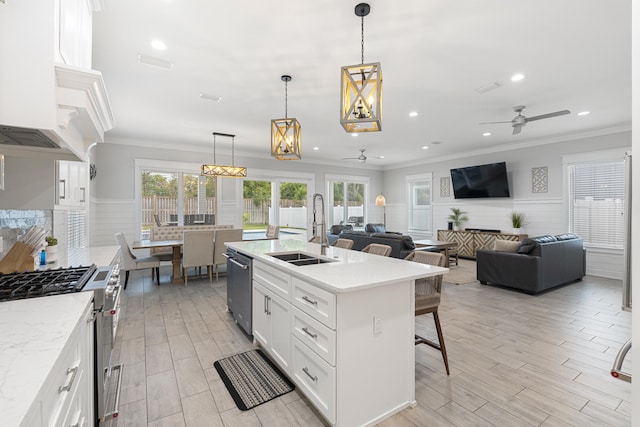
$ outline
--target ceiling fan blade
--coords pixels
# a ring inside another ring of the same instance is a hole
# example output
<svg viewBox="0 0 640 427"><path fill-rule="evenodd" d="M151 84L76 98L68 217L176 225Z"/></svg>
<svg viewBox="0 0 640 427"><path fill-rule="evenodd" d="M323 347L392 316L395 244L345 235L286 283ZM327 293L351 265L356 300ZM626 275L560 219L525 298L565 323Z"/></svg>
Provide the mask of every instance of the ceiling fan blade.
<svg viewBox="0 0 640 427"><path fill-rule="evenodd" d="M570 114L570 110L561 110L563 111L559 111L545 114L536 116L530 117L527 118L527 122L537 120L550 118L558 116Z"/></svg>
<svg viewBox="0 0 640 427"><path fill-rule="evenodd" d="M522 129L523 125L517 125L513 126L513 131L512 135L515 135L520 133Z"/></svg>
<svg viewBox="0 0 640 427"><path fill-rule="evenodd" d="M507 123L511 123L511 121L495 121L493 122L483 122L479 123L480 125L487 124L498 124Z"/></svg>

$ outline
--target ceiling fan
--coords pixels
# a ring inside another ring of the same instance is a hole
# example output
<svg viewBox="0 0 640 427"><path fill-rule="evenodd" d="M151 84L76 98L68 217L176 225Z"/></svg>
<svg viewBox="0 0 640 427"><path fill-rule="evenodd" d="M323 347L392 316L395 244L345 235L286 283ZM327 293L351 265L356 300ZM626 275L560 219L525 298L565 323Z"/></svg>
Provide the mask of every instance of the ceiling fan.
<svg viewBox="0 0 640 427"><path fill-rule="evenodd" d="M518 114L510 121L488 122L483 122L479 124L511 123L513 130L513 135L518 134L521 132L523 126L525 126L529 122L544 119L550 118L563 115L570 114L570 110L563 110L554 112L531 117L526 117L522 115L522 111L527 107L524 106L517 106L512 109Z"/></svg>
<svg viewBox="0 0 640 427"><path fill-rule="evenodd" d="M361 163L365 163L368 157L363 153L367 150L365 149L360 149L360 155L357 157L347 158L343 158L340 160L357 160ZM375 156L372 158L382 159L385 157L383 156Z"/></svg>

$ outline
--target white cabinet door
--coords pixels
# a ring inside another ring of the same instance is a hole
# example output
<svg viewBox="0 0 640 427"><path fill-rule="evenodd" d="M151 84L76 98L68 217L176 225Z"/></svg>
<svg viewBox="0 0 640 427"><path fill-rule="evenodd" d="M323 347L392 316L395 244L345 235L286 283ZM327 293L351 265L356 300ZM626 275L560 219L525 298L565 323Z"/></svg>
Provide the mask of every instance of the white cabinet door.
<svg viewBox="0 0 640 427"><path fill-rule="evenodd" d="M85 207L88 196L87 192L88 188L87 171L87 166L85 162L65 161L58 161L57 172L58 176L57 201L58 205L66 206Z"/></svg>
<svg viewBox="0 0 640 427"><path fill-rule="evenodd" d="M289 370L291 329L290 324L290 312L291 308L290 304L254 280L253 285L253 333L254 339L258 342L271 354L278 365L288 373Z"/></svg>
<svg viewBox="0 0 640 427"><path fill-rule="evenodd" d="M290 348L291 336L290 315L291 307L289 303L273 294L268 297L268 314L271 324L271 343L270 350L276 361L285 372L289 373L290 357Z"/></svg>
<svg viewBox="0 0 640 427"><path fill-rule="evenodd" d="M254 340L261 344L265 349L269 349L270 345L270 333L271 329L270 324L270 319L267 313L268 296L269 292L261 285L255 281L253 281L253 303L252 312L253 316L252 320Z"/></svg>

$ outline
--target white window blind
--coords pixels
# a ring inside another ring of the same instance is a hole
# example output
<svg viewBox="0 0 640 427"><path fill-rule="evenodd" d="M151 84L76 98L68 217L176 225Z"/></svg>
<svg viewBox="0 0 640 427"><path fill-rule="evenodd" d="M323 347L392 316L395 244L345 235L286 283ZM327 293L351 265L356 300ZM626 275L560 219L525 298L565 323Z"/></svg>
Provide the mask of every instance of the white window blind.
<svg viewBox="0 0 640 427"><path fill-rule="evenodd" d="M68 248L85 248L87 245L86 210L69 210L67 213L67 244Z"/></svg>
<svg viewBox="0 0 640 427"><path fill-rule="evenodd" d="M624 162L620 161L604 162L578 164L569 166L569 219L570 231L583 239L585 244L605 248L622 249L624 241L624 195L625 183Z"/></svg>

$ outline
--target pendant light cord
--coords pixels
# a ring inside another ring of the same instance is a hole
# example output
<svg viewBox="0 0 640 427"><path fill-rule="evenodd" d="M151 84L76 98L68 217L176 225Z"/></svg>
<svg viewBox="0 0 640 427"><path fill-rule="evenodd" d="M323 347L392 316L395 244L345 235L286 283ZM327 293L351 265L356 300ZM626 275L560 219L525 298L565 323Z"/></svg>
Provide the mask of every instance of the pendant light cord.
<svg viewBox="0 0 640 427"><path fill-rule="evenodd" d="M289 81L285 80L285 119L289 118L288 117L288 82Z"/></svg>
<svg viewBox="0 0 640 427"><path fill-rule="evenodd" d="M361 64L364 64L364 16L361 16Z"/></svg>

